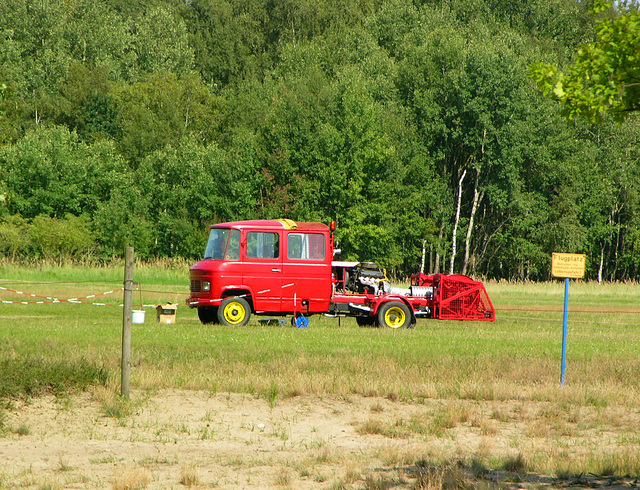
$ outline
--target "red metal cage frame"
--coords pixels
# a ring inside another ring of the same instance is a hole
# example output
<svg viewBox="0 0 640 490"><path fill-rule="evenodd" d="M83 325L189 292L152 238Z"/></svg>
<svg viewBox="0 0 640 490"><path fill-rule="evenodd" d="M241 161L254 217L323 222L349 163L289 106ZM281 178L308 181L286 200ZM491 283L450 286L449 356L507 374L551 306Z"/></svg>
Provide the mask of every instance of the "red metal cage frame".
<svg viewBox="0 0 640 490"><path fill-rule="evenodd" d="M464 275L450 275L440 274L426 275L422 273L412 276L412 285L433 287L434 294L433 299L433 318L445 320L460 320L495 321L495 311L490 299L482 282L476 281Z"/></svg>

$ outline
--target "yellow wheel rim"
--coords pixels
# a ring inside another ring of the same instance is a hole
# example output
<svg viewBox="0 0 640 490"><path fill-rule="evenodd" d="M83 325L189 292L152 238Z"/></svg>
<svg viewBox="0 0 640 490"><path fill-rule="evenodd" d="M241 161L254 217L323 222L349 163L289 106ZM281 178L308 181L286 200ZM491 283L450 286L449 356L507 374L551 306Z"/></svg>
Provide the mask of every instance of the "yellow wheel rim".
<svg viewBox="0 0 640 490"><path fill-rule="evenodd" d="M246 316L246 312L244 307L240 302L232 301L225 306L223 312L225 320L231 324L240 324L244 320Z"/></svg>
<svg viewBox="0 0 640 490"><path fill-rule="evenodd" d="M402 308L393 306L386 311L384 315L385 324L390 328L398 328L402 327L405 323L406 319L406 315Z"/></svg>

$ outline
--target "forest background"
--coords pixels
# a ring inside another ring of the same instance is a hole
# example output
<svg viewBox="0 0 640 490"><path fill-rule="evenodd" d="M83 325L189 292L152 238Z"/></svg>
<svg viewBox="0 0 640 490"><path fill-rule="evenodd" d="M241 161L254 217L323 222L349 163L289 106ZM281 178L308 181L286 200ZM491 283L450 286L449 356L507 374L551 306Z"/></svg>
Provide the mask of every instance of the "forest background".
<svg viewBox="0 0 640 490"><path fill-rule="evenodd" d="M491 278L548 280L551 252L586 253L588 279L637 280L640 264L640 120L634 114L619 124L607 118L600 124L563 118L557 102L541 94L530 72L533 63L546 62L568 67L579 46L595 39L598 18L619 15L614 11L591 14L588 0L284 0L67 0L63 1L7 0L0 3L0 254L13 261L104 261L123 254L125 245L134 245L138 258L197 258L202 254L209 224L230 220L287 218L304 221L338 222L337 236L343 259L376 260L398 279L423 268L428 272L459 272Z"/></svg>

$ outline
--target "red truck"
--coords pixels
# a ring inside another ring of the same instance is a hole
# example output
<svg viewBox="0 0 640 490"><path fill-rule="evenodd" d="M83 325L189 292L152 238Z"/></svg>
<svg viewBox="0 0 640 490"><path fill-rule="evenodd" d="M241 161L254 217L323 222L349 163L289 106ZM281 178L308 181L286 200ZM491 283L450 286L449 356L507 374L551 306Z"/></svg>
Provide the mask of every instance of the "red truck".
<svg viewBox="0 0 640 490"><path fill-rule="evenodd" d="M294 325L301 326L308 315L319 314L354 317L360 326L382 326L390 328L412 328L418 317L467 320L495 320L495 312L482 283L460 275L414 275L408 288L391 287L384 271L374 264L333 260L339 250L334 249L334 222L329 226L321 223L297 222L289 220L252 220L217 224L212 226L203 259L190 268L190 296L186 303L192 308L197 308L202 323L219 323L232 326L246 325L252 314L274 316L292 315Z"/></svg>

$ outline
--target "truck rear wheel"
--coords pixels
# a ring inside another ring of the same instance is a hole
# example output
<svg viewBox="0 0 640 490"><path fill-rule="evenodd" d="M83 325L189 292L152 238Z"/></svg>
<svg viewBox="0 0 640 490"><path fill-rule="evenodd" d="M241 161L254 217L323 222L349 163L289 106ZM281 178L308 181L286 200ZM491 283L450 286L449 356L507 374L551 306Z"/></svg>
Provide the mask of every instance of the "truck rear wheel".
<svg viewBox="0 0 640 490"><path fill-rule="evenodd" d="M383 327L396 329L401 328L409 328L411 321L411 311L407 305L398 301L391 301L381 305L378 311L378 324Z"/></svg>
<svg viewBox="0 0 640 490"><path fill-rule="evenodd" d="M219 307L214 307L208 306L210 307L198 307L197 310L198 316L200 320L203 324L210 324L217 323L218 319L217 312Z"/></svg>
<svg viewBox="0 0 640 490"><path fill-rule="evenodd" d="M244 298L238 297L229 297L222 301L221 305L218 309L217 315L220 323L227 326L242 326L247 324L251 315L251 309L249 303Z"/></svg>

